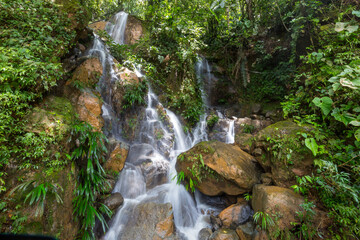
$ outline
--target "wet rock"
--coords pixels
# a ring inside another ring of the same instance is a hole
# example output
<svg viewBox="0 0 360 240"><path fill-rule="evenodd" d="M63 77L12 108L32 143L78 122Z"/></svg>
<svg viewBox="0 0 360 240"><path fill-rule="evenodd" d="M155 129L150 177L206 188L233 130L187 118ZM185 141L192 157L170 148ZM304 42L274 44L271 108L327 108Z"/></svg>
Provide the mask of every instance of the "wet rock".
<svg viewBox="0 0 360 240"><path fill-rule="evenodd" d="M235 229L238 225L245 223L251 216L253 212L248 204L235 204L230 206L222 211L219 215L219 217L222 223L222 227L227 228Z"/></svg>
<svg viewBox="0 0 360 240"><path fill-rule="evenodd" d="M79 67L77 67L73 74L73 78L65 84L69 85L67 84L72 84L77 86L81 84L83 85L80 87L86 87L84 86L90 87L94 86L99 80L103 72L103 68L101 63L99 59L97 58L89 58L82 63L81 63Z"/></svg>
<svg viewBox="0 0 360 240"><path fill-rule="evenodd" d="M113 211L117 209L117 208L123 204L124 200L124 199L120 193L117 192L112 194L107 198L105 199L104 203L109 209Z"/></svg>
<svg viewBox="0 0 360 240"><path fill-rule="evenodd" d="M229 128L230 120L231 119L219 119L213 126L211 131L209 134L209 139L212 140L223 142L226 142L227 133Z"/></svg>
<svg viewBox="0 0 360 240"><path fill-rule="evenodd" d="M220 229L215 232L210 236L209 240L239 240L239 238L237 234L234 230L226 229Z"/></svg>
<svg viewBox="0 0 360 240"><path fill-rule="evenodd" d="M277 227L281 230L287 229L291 229L293 227L292 222L298 222L297 216L297 212L303 211L302 207L300 207L300 204L304 203L304 198L297 194L292 190L285 188L274 186L267 186L258 184L260 185L255 185L253 189L252 206L255 212L261 212L269 214L271 217L274 213L278 218L274 219L276 227Z"/></svg>
<svg viewBox="0 0 360 240"><path fill-rule="evenodd" d="M119 143L117 143L114 149L111 153L110 156L106 162L104 166L105 169L118 173L119 172L123 169L128 153L129 149L129 145L125 143L121 142Z"/></svg>
<svg viewBox="0 0 360 240"><path fill-rule="evenodd" d="M205 228L201 229L198 235L198 240L208 240L212 234L212 230L209 228Z"/></svg>
<svg viewBox="0 0 360 240"><path fill-rule="evenodd" d="M153 188L159 185L166 183L168 180L168 175L169 165L167 161L163 161L159 162L159 161L154 162L152 161L148 161L150 162L145 162L141 164L141 168L145 176L146 182L146 188L149 189Z"/></svg>
<svg viewBox="0 0 360 240"><path fill-rule="evenodd" d="M210 196L216 196L225 193L229 195L238 195L247 192L249 192L254 184L259 183L260 179L261 169L257 166L256 161L252 156L242 151L239 147L219 142L214 141L212 142L202 142L196 145L191 149L179 156L177 161L176 168L178 172L183 171L187 178L195 178L198 183L197 188L203 193ZM189 169L194 169L197 175L193 176Z"/></svg>
<svg viewBox="0 0 360 240"><path fill-rule="evenodd" d="M144 28L141 21L135 17L130 15L129 14L127 21L125 32L125 43L131 45L137 42L143 36Z"/></svg>
<svg viewBox="0 0 360 240"><path fill-rule="evenodd" d="M220 228L222 224L221 219L219 217L212 215L210 215L210 222L212 226L212 229L215 231L219 229L220 229Z"/></svg>
<svg viewBox="0 0 360 240"><path fill-rule="evenodd" d="M126 223L124 227L126 230L121 237L124 239L178 239L175 235L175 228L172 207L170 203L163 204L159 204L152 202L144 203L137 205L130 215L132 215Z"/></svg>

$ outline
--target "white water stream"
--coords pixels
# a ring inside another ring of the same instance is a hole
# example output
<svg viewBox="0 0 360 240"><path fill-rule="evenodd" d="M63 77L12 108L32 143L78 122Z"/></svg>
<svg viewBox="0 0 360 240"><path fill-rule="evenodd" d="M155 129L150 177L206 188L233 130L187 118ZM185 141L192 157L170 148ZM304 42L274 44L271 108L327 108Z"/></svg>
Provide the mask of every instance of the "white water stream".
<svg viewBox="0 0 360 240"><path fill-rule="evenodd" d="M177 185L175 180L171 180L177 173L175 168L177 156L181 153L189 149L199 142L208 140L206 128L206 113L202 115L200 120L191 133L185 134L183 127L176 115L171 111L163 107L149 85L149 90L147 94L147 106L144 111L144 118L140 126L140 134L132 144L124 167L119 176L113 192L120 192L124 198L124 203L113 218L104 239L109 240L121 239L126 230L125 226L132 217L132 213L138 204L146 202L165 203L171 203L173 210L176 229L185 239L196 240L200 230L209 225L208 221L209 216L201 212L218 211L202 202L201 194L195 193L195 200L183 185ZM90 55L99 57L103 67L103 75L97 87L104 100L102 110L105 123L104 131L108 138L122 140L121 134L120 121L116 116L111 99L111 86L119 80L114 69L114 60L100 39L96 35ZM116 14L114 23L107 26L109 34L120 44L124 44L124 34L127 18L127 13L121 12ZM210 67L206 60L198 63L196 67L199 79L210 81ZM230 121L226 142L233 142L233 131L234 121ZM206 87L210 84L204 84L202 91L203 102L208 106ZM159 114L166 114L168 120L164 120ZM139 69L134 69L138 76L142 77ZM162 108L166 112L158 112Z"/></svg>

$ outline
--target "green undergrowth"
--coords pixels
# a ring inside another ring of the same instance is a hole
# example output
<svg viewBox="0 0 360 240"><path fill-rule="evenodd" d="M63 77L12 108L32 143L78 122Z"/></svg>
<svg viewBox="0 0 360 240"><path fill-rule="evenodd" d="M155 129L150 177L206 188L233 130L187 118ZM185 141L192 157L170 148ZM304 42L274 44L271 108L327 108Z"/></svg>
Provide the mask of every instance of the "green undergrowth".
<svg viewBox="0 0 360 240"><path fill-rule="evenodd" d="M28 162L35 158L41 158L44 153L43 145L52 143L54 139L49 139L46 134L38 133L28 133L24 131L25 124L22 120L35 101L41 99L43 93L54 87L63 74L60 61L60 57L66 53L76 33L71 29L69 17L50 1L39 1L5 0L0 2L0 19L1 23L0 30L0 133L0 192L5 191L4 184L4 168L12 158L17 160L20 164Z"/></svg>
<svg viewBox="0 0 360 240"><path fill-rule="evenodd" d="M354 6L348 5L341 6L331 5L326 10L330 12L336 9L341 9L340 13L334 18L328 19L322 24L317 24L316 28L321 30L317 35L316 44L308 48L308 54L302 57L302 63L298 69L293 94L288 96L286 101L282 102L285 117L293 117L297 122L310 124L313 129L310 134L305 134L305 146L310 149L315 158L314 165L316 169L316 174L298 179L298 183L294 188L309 198L319 198L321 202L328 210L331 217L335 222L336 226L332 226L329 230L333 236L339 239L349 239L360 235L359 209L360 191L360 171L359 167L360 153L360 67L360 43L359 39L360 13Z"/></svg>
<svg viewBox="0 0 360 240"><path fill-rule="evenodd" d="M93 230L95 226L96 219L98 219L102 225L103 231L105 231L107 224L104 218L105 214L110 217L112 213L107 206L101 203L97 203L97 196L106 191L111 187L105 178L106 174L102 166L105 160L105 155L107 150L104 144L107 140L103 133L93 131L93 128L88 123L82 122L78 122L73 125L71 133L73 139L77 144L76 148L72 151L71 158L79 168L79 173L76 185L75 193L75 197L73 201L74 210L74 214L79 222L80 222L79 239L95 239Z"/></svg>

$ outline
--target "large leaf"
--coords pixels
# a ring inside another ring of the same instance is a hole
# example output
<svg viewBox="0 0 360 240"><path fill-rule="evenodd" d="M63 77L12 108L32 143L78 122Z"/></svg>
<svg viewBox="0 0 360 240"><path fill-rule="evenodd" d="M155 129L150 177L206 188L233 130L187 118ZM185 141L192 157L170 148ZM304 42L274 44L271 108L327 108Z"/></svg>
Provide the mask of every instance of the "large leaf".
<svg viewBox="0 0 360 240"><path fill-rule="evenodd" d="M331 111L333 102L331 98L327 97L322 97L321 99L317 97L315 98L314 98L312 102L318 107L321 108L322 111L325 116L327 116L330 112Z"/></svg>
<svg viewBox="0 0 360 240"><path fill-rule="evenodd" d="M355 126L360 126L360 121L354 120L352 121L348 124Z"/></svg>
<svg viewBox="0 0 360 240"><path fill-rule="evenodd" d="M356 10L352 11L352 14L358 17L360 17L360 11L354 11Z"/></svg>
<svg viewBox="0 0 360 240"><path fill-rule="evenodd" d="M340 32L343 31L348 24L348 22L337 22L335 25L335 30L336 32Z"/></svg>
<svg viewBox="0 0 360 240"><path fill-rule="evenodd" d="M356 119L349 114L349 113L341 111L339 108L335 108L332 113L331 115L338 121L342 122L342 124L343 122L346 126L352 121Z"/></svg>
<svg viewBox="0 0 360 240"><path fill-rule="evenodd" d="M358 30L359 26L357 25L353 25L351 26L347 26L346 29L349 33L352 33Z"/></svg>
<svg viewBox="0 0 360 240"><path fill-rule="evenodd" d="M306 147L310 149L315 157L318 153L318 145L315 140L314 138L307 138L306 140L305 138L305 143Z"/></svg>

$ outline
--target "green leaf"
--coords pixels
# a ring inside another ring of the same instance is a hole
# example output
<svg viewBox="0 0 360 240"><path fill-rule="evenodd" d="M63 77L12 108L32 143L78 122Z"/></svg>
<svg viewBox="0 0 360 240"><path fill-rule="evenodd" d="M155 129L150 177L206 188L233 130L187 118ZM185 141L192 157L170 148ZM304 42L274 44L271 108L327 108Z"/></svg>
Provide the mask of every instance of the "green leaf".
<svg viewBox="0 0 360 240"><path fill-rule="evenodd" d="M360 129L358 129L354 134L355 137L357 141L360 141Z"/></svg>
<svg viewBox="0 0 360 240"><path fill-rule="evenodd" d="M317 97L315 98L314 98L312 102L318 107L320 107L324 115L327 116L330 112L331 111L333 102L331 98L327 97L322 97L321 99Z"/></svg>
<svg viewBox="0 0 360 240"><path fill-rule="evenodd" d="M360 121L353 120L355 121L352 121L348 124L355 126L360 126Z"/></svg>
<svg viewBox="0 0 360 240"><path fill-rule="evenodd" d="M316 156L318 153L318 147L319 147L314 138L308 138L306 139L305 140L305 144L307 148L311 150L314 156Z"/></svg>
<svg viewBox="0 0 360 240"><path fill-rule="evenodd" d="M346 29L349 33L352 33L358 30L359 26L358 25L355 25L351 26L347 26Z"/></svg>
<svg viewBox="0 0 360 240"><path fill-rule="evenodd" d="M358 17L360 17L360 11L354 11L356 10L352 11L352 14Z"/></svg>
<svg viewBox="0 0 360 240"><path fill-rule="evenodd" d="M340 32L343 31L348 24L348 22L337 22L335 25L335 30L336 32Z"/></svg>

